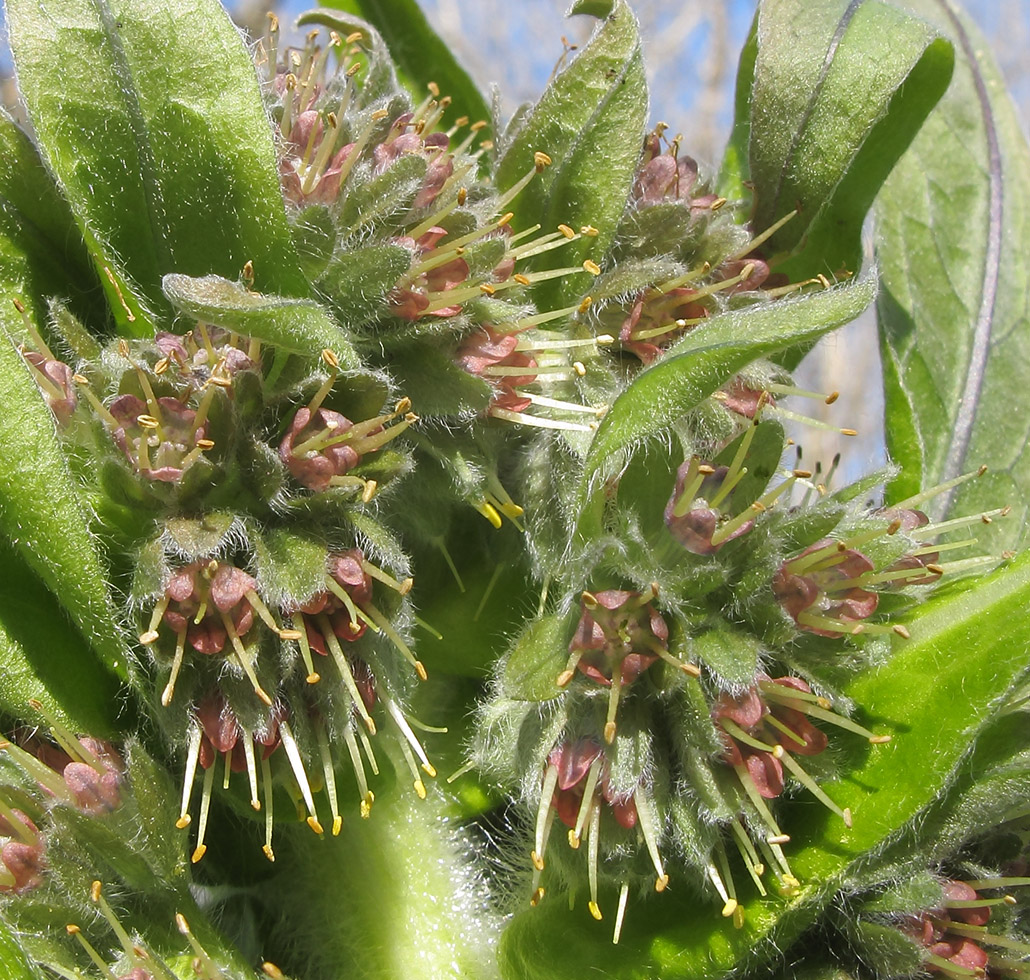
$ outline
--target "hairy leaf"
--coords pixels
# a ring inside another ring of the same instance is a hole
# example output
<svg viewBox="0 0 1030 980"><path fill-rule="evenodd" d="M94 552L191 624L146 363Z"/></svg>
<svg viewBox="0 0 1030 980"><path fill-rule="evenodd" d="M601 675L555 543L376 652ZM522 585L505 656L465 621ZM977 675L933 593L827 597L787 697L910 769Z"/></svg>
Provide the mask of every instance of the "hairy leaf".
<svg viewBox="0 0 1030 980"><path fill-rule="evenodd" d="M966 514L990 506L1013 505L1012 519L995 525L994 547L1011 547L1025 539L1024 527L1030 503L1030 456L1025 420L1018 406L1030 388L1030 336L1026 300L1030 284L1026 255L1030 242L1030 193L1026 184L1030 155L1018 117L1003 89L1001 77L977 32L949 0L919 0L911 5L955 40L959 61L952 86L886 184L877 204L877 252L883 288L877 304L883 345L888 450L906 468L890 492L894 500L986 464L992 471L984 478L929 504L936 516Z"/></svg>
<svg viewBox="0 0 1030 980"><path fill-rule="evenodd" d="M51 589L107 665L123 677L127 676L126 647L106 583L106 575L96 542L89 531L84 502L59 448L54 421L22 358L8 338L22 327L13 308L0 308L0 329L8 332L0 335L0 443L4 448L5 465L0 468L0 531Z"/></svg>
<svg viewBox="0 0 1030 980"><path fill-rule="evenodd" d="M285 216L271 137L251 61L236 29L215 0L54 0L11 0L7 14L20 85L46 160L71 204L101 276L120 332L139 335L149 334L153 315L168 311L159 284L165 273L238 275L245 263L252 260L260 287L294 296L307 294Z"/></svg>
<svg viewBox="0 0 1030 980"><path fill-rule="evenodd" d="M545 152L554 163L535 176L512 202L513 227L526 227L543 215L548 232L561 222L576 229L589 224L598 230L597 237L584 237L563 248L546 253L539 268L574 266L589 257L599 262L613 239L616 225L624 210L640 154L646 118L646 92L636 20L624 0L574 5L572 14L589 13L602 18L591 39L572 63L554 79L525 119L497 165L497 186L503 192L533 170L535 152ZM559 285L538 286L536 298L541 305L571 301L586 289L582 280L565 278Z"/></svg>
<svg viewBox="0 0 1030 980"><path fill-rule="evenodd" d="M749 171L755 190L754 228L761 231L797 208L799 214L773 237L768 248L803 252L781 270L796 276L856 271L861 263L860 227L878 188L948 84L953 62L951 47L927 24L880 0L834 0L816 5L800 0L764 0L760 7L757 31L757 57L750 100Z"/></svg>
<svg viewBox="0 0 1030 980"><path fill-rule="evenodd" d="M797 344L809 342L855 318L874 298L874 284L867 280L790 300L773 302L762 308L750 307L717 315L686 335L664 357L646 370L618 397L598 429L589 448L581 491L582 497L615 454L658 434L710 395L738 370L758 358Z"/></svg>
<svg viewBox="0 0 1030 980"><path fill-rule="evenodd" d="M324 348L332 349L344 370L357 368L360 362L344 332L321 306L313 300L289 298L250 291L242 285L214 275L196 278L178 274L164 276L162 286L166 297L176 309L192 317L271 343L283 349L314 356Z"/></svg>

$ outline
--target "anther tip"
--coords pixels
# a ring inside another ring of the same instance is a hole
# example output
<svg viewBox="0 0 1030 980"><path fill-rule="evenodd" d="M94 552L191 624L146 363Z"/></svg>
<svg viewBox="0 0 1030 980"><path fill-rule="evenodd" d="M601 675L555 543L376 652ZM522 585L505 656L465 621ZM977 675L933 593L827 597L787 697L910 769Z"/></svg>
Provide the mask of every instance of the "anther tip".
<svg viewBox="0 0 1030 980"><path fill-rule="evenodd" d="M251 808L256 811L260 811L262 807L261 802L255 798L250 801Z"/></svg>
<svg viewBox="0 0 1030 980"><path fill-rule="evenodd" d="M877 736L873 736L869 738L869 742L874 745L881 744L886 744L892 741L892 735L879 735Z"/></svg>
<svg viewBox="0 0 1030 980"><path fill-rule="evenodd" d="M531 853L531 860L535 869L538 871L543 871L545 866L544 858L534 850Z"/></svg>
<svg viewBox="0 0 1030 980"><path fill-rule="evenodd" d="M531 906L536 907L542 900L545 894L545 889L542 887L538 887L534 892L530 900Z"/></svg>
<svg viewBox="0 0 1030 980"><path fill-rule="evenodd" d="M312 831L318 835L322 835L324 833L324 829L315 816L309 816L306 820L307 825L311 828Z"/></svg>
<svg viewBox="0 0 1030 980"><path fill-rule="evenodd" d="M730 898L725 903L721 911L721 915L726 918L733 916L738 907L738 903L736 899Z"/></svg>
<svg viewBox="0 0 1030 980"><path fill-rule="evenodd" d="M311 674L307 675L306 680L307 684L317 684L321 679L320 675L316 672L312 672Z"/></svg>
<svg viewBox="0 0 1030 980"><path fill-rule="evenodd" d="M415 665L415 669L421 681L426 681L428 677L427 671L421 661L416 661Z"/></svg>
<svg viewBox="0 0 1030 980"><path fill-rule="evenodd" d="M575 850L578 850L580 845L580 839L574 828L568 831L568 842L570 847Z"/></svg>
<svg viewBox="0 0 1030 980"><path fill-rule="evenodd" d="M333 836L339 836L342 826L343 821L341 816L338 815L333 818L332 833Z"/></svg>
<svg viewBox="0 0 1030 980"><path fill-rule="evenodd" d="M588 908L593 918L598 921L601 921L603 917L598 905L595 901L590 901L588 904Z"/></svg>
<svg viewBox="0 0 1030 980"><path fill-rule="evenodd" d="M842 812L842 818L844 823L846 827L850 829L853 823L852 814L850 808L845 808Z"/></svg>
<svg viewBox="0 0 1030 980"><path fill-rule="evenodd" d="M270 707L274 704L271 698L263 688L259 687L254 689L257 696L266 706Z"/></svg>
<svg viewBox="0 0 1030 980"><path fill-rule="evenodd" d="M425 800L427 796L426 787L421 779L416 779L414 782L414 789L420 800Z"/></svg>
<svg viewBox="0 0 1030 980"><path fill-rule="evenodd" d="M275 859L273 851L270 845L262 845L262 850L264 854L269 861L274 863Z"/></svg>
<svg viewBox="0 0 1030 980"><path fill-rule="evenodd" d="M616 733L616 723L613 721L608 721L604 727L604 739L607 744L612 744L614 741Z"/></svg>
<svg viewBox="0 0 1030 980"><path fill-rule="evenodd" d="M191 856L191 863L196 864L203 858L206 853L207 847L205 844L199 844L196 848Z"/></svg>
<svg viewBox="0 0 1030 980"><path fill-rule="evenodd" d="M159 633L155 630L150 630L143 633L139 636L139 642L144 645L148 645L156 641L159 637Z"/></svg>
<svg viewBox="0 0 1030 980"><path fill-rule="evenodd" d="M556 680L556 685L560 688L564 688L570 683L574 676L574 670L563 670L558 676Z"/></svg>
<svg viewBox="0 0 1030 980"><path fill-rule="evenodd" d="M285 974L273 963L266 961L261 966L262 972L272 980L284 980Z"/></svg>
<svg viewBox="0 0 1030 980"><path fill-rule="evenodd" d="M185 829L191 822L191 816L188 814L182 814L176 821L175 826L179 829Z"/></svg>
<svg viewBox="0 0 1030 980"><path fill-rule="evenodd" d="M75 924L69 924L65 926L66 932L69 935L75 935L79 934L81 930L79 926Z"/></svg>
<svg viewBox="0 0 1030 980"><path fill-rule="evenodd" d="M669 882L669 878L668 874L664 874L657 878L655 884L655 891L659 893L663 892L667 887Z"/></svg>

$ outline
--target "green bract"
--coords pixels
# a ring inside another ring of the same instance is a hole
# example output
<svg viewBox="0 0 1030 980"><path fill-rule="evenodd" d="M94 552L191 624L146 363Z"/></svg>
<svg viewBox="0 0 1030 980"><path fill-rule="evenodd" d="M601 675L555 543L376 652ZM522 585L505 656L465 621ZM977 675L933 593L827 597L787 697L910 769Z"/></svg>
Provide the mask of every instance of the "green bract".
<svg viewBox="0 0 1030 980"><path fill-rule="evenodd" d="M303 46L288 48L275 18L249 51L218 4L204 0L7 0L11 40L32 135L0 118L0 853L0 965L3 976L167 980L238 978L488 978L777 976L781 960L806 977L1028 976L1027 916L1014 891L1027 883L1028 560L1018 553L1025 507L1022 276L1026 147L961 16L948 1L761 2L741 61L735 130L718 174L697 163L664 123L650 130L638 23L625 0L589 0L571 10L597 19L592 39L511 122L489 117L486 101L410 0L336 2L302 15ZM883 326L890 467L847 486L837 476L839 457L811 465L795 446L807 423L848 435L847 419L814 420L788 372L802 352L876 302ZM879 268L861 267L860 231L874 200Z"/></svg>

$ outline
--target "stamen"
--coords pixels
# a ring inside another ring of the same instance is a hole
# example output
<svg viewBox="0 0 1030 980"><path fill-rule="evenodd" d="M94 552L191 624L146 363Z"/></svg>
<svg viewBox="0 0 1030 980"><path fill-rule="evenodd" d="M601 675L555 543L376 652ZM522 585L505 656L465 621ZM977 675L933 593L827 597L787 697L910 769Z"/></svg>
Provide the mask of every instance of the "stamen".
<svg viewBox="0 0 1030 980"><path fill-rule="evenodd" d="M206 852L207 847L204 841L206 834L215 770L215 765L205 769L198 828L198 836L197 845L191 857L191 863L196 864L202 859Z"/></svg>
<svg viewBox="0 0 1030 980"><path fill-rule="evenodd" d="M600 754L591 763L588 771L575 826L568 834L569 845L574 849L578 849L585 826L595 800L594 795L600 773L602 758Z"/></svg>
<svg viewBox="0 0 1030 980"><path fill-rule="evenodd" d="M505 567L505 562L497 563L484 591L479 603L472 618L472 622L478 622L481 615ZM524 530L518 522L513 519L513 522L520 531Z"/></svg>
<svg viewBox="0 0 1030 980"><path fill-rule="evenodd" d="M841 809L818 785L815 781L791 755L788 751L784 751L779 759L805 787L814 796L829 809L840 817L849 829L852 825L852 820L850 808Z"/></svg>
<svg viewBox="0 0 1030 980"><path fill-rule="evenodd" d="M623 924L628 897L629 886L628 882L623 882L620 887L620 892L615 925L613 933L613 944L617 945L619 941Z"/></svg>
<svg viewBox="0 0 1030 980"><path fill-rule="evenodd" d="M0 815L9 823L13 835L21 840L24 844L35 846L38 842L38 836L15 814L13 810L4 799L0 796Z"/></svg>
<svg viewBox="0 0 1030 980"><path fill-rule="evenodd" d="M321 835L324 831L318 820L312 794L298 745L287 722L282 720L279 725L280 734L283 746L309 814L307 823L315 833Z"/></svg>
<svg viewBox="0 0 1030 980"><path fill-rule="evenodd" d="M261 761L262 779L264 787L265 842L262 849L269 862L274 862L275 858L272 846L272 835L274 819L274 795L271 771L269 760L262 754Z"/></svg>
<svg viewBox="0 0 1030 980"><path fill-rule="evenodd" d="M192 726L190 732L187 753L186 768L184 776L180 815L176 823L176 828L183 829L192 821L189 812L190 802L197 768L201 743L201 730L199 726Z"/></svg>
<svg viewBox="0 0 1030 980"><path fill-rule="evenodd" d="M1030 944L1013 939L1007 936L990 933L986 927L957 922L950 920L946 924L947 931L978 940L988 944L1014 950L1024 955L1030 955Z"/></svg>
<svg viewBox="0 0 1030 980"><path fill-rule="evenodd" d="M386 110L376 110L371 115L368 121L362 130L350 152L341 164L339 178L339 186L343 186L353 168L358 161L372 136L378 122L387 116Z"/></svg>
<svg viewBox="0 0 1030 980"><path fill-rule="evenodd" d="M606 721L604 728L604 738L607 744L612 744L615 738L616 730L616 724L615 719L618 707L622 684L621 666L617 666L612 672L611 685L609 691L609 698Z"/></svg>
<svg viewBox="0 0 1030 980"><path fill-rule="evenodd" d="M417 659L396 630L385 616L373 604L369 603L366 608L375 623L397 648L402 654L414 667L421 680L426 681L427 673L423 664Z"/></svg>
<svg viewBox="0 0 1030 980"><path fill-rule="evenodd" d="M644 838L645 843L656 873L655 891L660 892L664 891L668 884L669 878L664 869L658 849L654 821L654 814L652 810L650 801L644 794L640 787L633 793L638 819L638 825Z"/></svg>
<svg viewBox="0 0 1030 980"><path fill-rule="evenodd" d="M419 772L413 755L406 741L401 741L399 745L406 763L413 777L413 785L416 793L420 800L425 800L427 795L426 788Z"/></svg>
<svg viewBox="0 0 1030 980"><path fill-rule="evenodd" d="M514 350L521 351L544 351L561 350L600 345L608 345L614 343L616 339L611 335L604 334L593 337L576 339L543 339L520 338ZM579 304L561 311L554 311L554 313L566 316L578 310ZM520 324L525 321L516 321Z"/></svg>
<svg viewBox="0 0 1030 980"><path fill-rule="evenodd" d="M799 211L795 209L787 214L761 233L752 239L741 249L727 257L726 262L737 260L747 256L761 245L797 215Z"/></svg>
<svg viewBox="0 0 1030 980"><path fill-rule="evenodd" d="M944 483L935 486L893 505L893 509L912 509L926 501L969 481L983 476L987 471L987 466L981 466L978 470L964 474Z"/></svg>
<svg viewBox="0 0 1030 980"><path fill-rule="evenodd" d="M835 391L829 393L817 392L798 388L790 385L786 385L775 383L770 383L765 385L766 390L773 393L789 396L807 397L816 400L820 400L829 405L833 404L839 397L839 392Z"/></svg>
<svg viewBox="0 0 1030 980"><path fill-rule="evenodd" d="M753 737L742 729L728 717L723 717L719 719L718 723L732 738L749 746L765 752L774 753L774 746L761 741Z"/></svg>
<svg viewBox="0 0 1030 980"><path fill-rule="evenodd" d="M543 407L556 409L573 413L590 415L600 419L607 411L609 406L597 407L553 399L528 392L519 392L533 404Z"/></svg>
<svg viewBox="0 0 1030 980"><path fill-rule="evenodd" d="M361 817L367 819L370 814L371 803L374 798L369 790L364 769L364 766L353 731L350 725L346 725L343 732L359 791L360 799L360 809Z"/></svg>
<svg viewBox="0 0 1030 980"><path fill-rule="evenodd" d="M503 211L533 179L552 163L551 158L545 153L538 151L534 154L534 167L498 198L495 207L495 213Z"/></svg>
<svg viewBox="0 0 1030 980"><path fill-rule="evenodd" d="M788 842L790 839L788 835L783 834L765 801L759 793L746 767L742 764L737 764L733 767L746 794L758 812L763 822L770 831L772 836L767 839L770 843L774 841L779 842ZM720 723L725 723L726 719L722 719Z"/></svg>
<svg viewBox="0 0 1030 980"><path fill-rule="evenodd" d="M361 744L365 756L374 775L379 776L379 770L369 737L366 732L362 730L358 730L357 734Z"/></svg>
<svg viewBox="0 0 1030 980"><path fill-rule="evenodd" d="M175 920L180 933L187 939L202 967L204 975L204 980L221 980L222 974L191 931L187 921L181 913L176 913Z"/></svg>
<svg viewBox="0 0 1030 980"><path fill-rule="evenodd" d="M394 578L377 566L363 559L360 564L364 571L371 577L387 585L401 595L406 595L411 589L413 581L410 577L405 579L403 583Z"/></svg>
<svg viewBox="0 0 1030 980"><path fill-rule="evenodd" d="M535 828L535 847L531 856L533 864L537 871L542 871L545 865L544 858L552 821L551 817L554 811L552 804L554 793L558 779L558 768L552 764L547 767L542 784Z"/></svg>
<svg viewBox="0 0 1030 980"><path fill-rule="evenodd" d="M754 846L745 831L738 818L734 818L730 824L735 843L747 870L761 896L765 897L767 892L761 880L761 875L765 869Z"/></svg>
<svg viewBox="0 0 1030 980"><path fill-rule="evenodd" d="M441 553L461 593L465 593L466 589L456 566L442 536L431 539L433 543Z"/></svg>
<svg viewBox="0 0 1030 980"><path fill-rule="evenodd" d="M725 902L720 914L725 918L733 917L734 925L739 928L737 924L739 907L728 859L723 843L720 839L715 846L715 855L722 873L722 878L718 880L717 887L724 882L725 888L719 890ZM710 866L709 875L714 871L714 867Z"/></svg>
<svg viewBox="0 0 1030 980"><path fill-rule="evenodd" d="M302 660L307 671L306 680L308 684L316 684L320 679L320 675L315 670L302 614L298 613L292 614L291 619L295 632L298 634L297 638L300 648Z"/></svg>
<svg viewBox="0 0 1030 980"><path fill-rule="evenodd" d="M1004 507L968 516L937 523L932 522L921 527L915 528L907 532L909 537L915 539L934 536L955 529L973 524L988 524L993 523L993 517L1006 516L1011 512L1011 507Z"/></svg>
<svg viewBox="0 0 1030 980"><path fill-rule="evenodd" d="M318 615L317 621L321 632L337 666L345 686L351 698L353 707L371 734L376 734L376 726L366 707L351 670L346 656L332 628L331 622L323 612Z"/></svg>
<svg viewBox="0 0 1030 980"><path fill-rule="evenodd" d="M115 934L124 951L129 958L135 960L141 959L134 944L102 893L102 883L98 880L94 880L91 885L90 894L91 900L99 906L101 913Z"/></svg>
<svg viewBox="0 0 1030 980"><path fill-rule="evenodd" d="M43 355L47 360L56 360L52 352L37 329L28 314L25 306L19 299L15 298L11 301L19 314L23 322L25 328L37 351Z"/></svg>
<svg viewBox="0 0 1030 980"><path fill-rule="evenodd" d="M422 769L431 777L435 778L437 774L435 767L429 761L424 749L412 730L396 702L388 698L383 698L383 702L387 710L405 738L420 760Z"/></svg>
<svg viewBox="0 0 1030 980"><path fill-rule="evenodd" d="M594 919L599 921L603 918L598 905L598 860L600 828L600 807L596 802L592 808L588 834L588 878L591 897L587 907Z"/></svg>
<svg viewBox="0 0 1030 980"><path fill-rule="evenodd" d="M254 670L252 661L239 636L231 619L226 612L220 612L220 616L237 656L238 662L252 685L255 693L262 702L271 708L273 701L261 685Z"/></svg>
<svg viewBox="0 0 1030 980"><path fill-rule="evenodd" d="M255 811L260 811L261 805L258 795L258 779L255 755L254 741L251 733L244 731L243 745L251 797L250 804Z"/></svg>
<svg viewBox="0 0 1030 980"><path fill-rule="evenodd" d="M489 410L490 415L503 420L539 428L567 431L588 432L594 431L591 426L559 420L554 420L499 408L492 406Z"/></svg>
<svg viewBox="0 0 1030 980"><path fill-rule="evenodd" d="M109 967L106 962L82 934L79 926L74 924L68 924L65 928L68 935L73 936L84 950L101 973L105 980L119 980Z"/></svg>
<svg viewBox="0 0 1030 980"><path fill-rule="evenodd" d="M231 768L232 750L223 753L224 768L223 775L223 782L222 786L223 790L228 790L230 786L231 776ZM243 730L242 737L246 739L250 737L249 733Z"/></svg>
<svg viewBox="0 0 1030 980"><path fill-rule="evenodd" d="M169 678L161 696L161 704L165 707L169 706L174 696L175 685L183 662L187 632L185 629L176 634L176 647Z"/></svg>
<svg viewBox="0 0 1030 980"><path fill-rule="evenodd" d="M329 799L333 819L332 828L332 836L338 836L342 826L342 818L339 812L339 808L334 768L324 720L319 718L314 725L316 737L325 780L326 793Z"/></svg>

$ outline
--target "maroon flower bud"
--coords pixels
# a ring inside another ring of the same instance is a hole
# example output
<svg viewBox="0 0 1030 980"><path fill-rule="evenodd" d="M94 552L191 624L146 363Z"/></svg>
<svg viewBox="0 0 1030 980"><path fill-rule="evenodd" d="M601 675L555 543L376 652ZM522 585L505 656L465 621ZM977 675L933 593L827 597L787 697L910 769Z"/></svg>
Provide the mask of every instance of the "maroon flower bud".
<svg viewBox="0 0 1030 980"><path fill-rule="evenodd" d="M707 316L709 311L699 302L692 301L697 292L687 287L677 287L664 292L644 292L638 296L620 328L619 337L622 348L633 353L645 364L649 364L661 356L665 347L683 333L692 329L694 321Z"/></svg>
<svg viewBox="0 0 1030 980"><path fill-rule="evenodd" d="M10 838L0 848L0 860L6 870L0 877L0 892L21 893L31 890L41 884L41 873L45 865L43 840L35 823L22 810L12 809L10 813L19 826L14 825L8 817L0 815L0 835Z"/></svg>
<svg viewBox="0 0 1030 980"><path fill-rule="evenodd" d="M28 350L23 353L24 358L34 369L37 382L41 389L49 407L60 424L67 424L77 405L78 398L73 381L74 372L67 364L34 351Z"/></svg>
<svg viewBox="0 0 1030 980"><path fill-rule="evenodd" d="M690 156L675 157L670 154L655 155L643 165L637 175L633 192L634 199L643 207L658 204L664 201L676 201L689 200L691 191L698 177L698 165Z"/></svg>
<svg viewBox="0 0 1030 980"><path fill-rule="evenodd" d="M496 391L488 408L500 408L514 412L522 412L531 405L531 400L515 390L519 386L531 384L536 380L536 361L529 355L517 349L520 336L516 333L502 333L488 325L465 338L457 352L456 362L468 373L488 380ZM526 374L491 373L496 367L504 371L512 369L526 369Z"/></svg>
<svg viewBox="0 0 1030 980"><path fill-rule="evenodd" d="M720 528L730 517L726 507L730 500L739 467L716 466L693 457L685 461L678 469L676 485L664 511L664 520L672 535L687 551L697 555L707 555L715 553L726 543L748 532L754 525L754 519L735 521L732 527Z"/></svg>
<svg viewBox="0 0 1030 980"><path fill-rule="evenodd" d="M552 799L552 804L562 822L571 829L575 828L581 810L589 772L595 761L600 760L600 768L596 783L596 790L608 805L610 811L619 825L627 829L633 828L637 822L637 809L632 794L617 795L611 786L607 762L601 745L593 739L585 738L571 743L565 742L552 750L548 757L547 764L557 769L557 783Z"/></svg>
<svg viewBox="0 0 1030 980"><path fill-rule="evenodd" d="M368 625L358 616L352 615L351 608L333 591L328 590L317 594L294 611L304 614L304 623L308 643L311 649L323 656L328 656L328 651L323 633L312 620L321 615L326 615L335 637L350 643L364 635ZM355 610L368 604L372 597L372 581L362 564L364 557L360 549L351 549L330 556L328 566L329 574L342 591L346 593Z"/></svg>
<svg viewBox="0 0 1030 980"><path fill-rule="evenodd" d="M725 749L724 761L735 768L743 767L761 796L770 799L779 796L783 789L783 766L780 760L785 752L803 755L816 755L824 751L828 743L825 733L815 727L801 711L779 702L766 700L755 685L737 697L724 691L712 710L712 718L720 729ZM802 679L791 677L782 677L769 682L810 695L811 689ZM777 725L769 724L769 718L776 720ZM762 680L770 680L762 674Z"/></svg>
<svg viewBox="0 0 1030 980"><path fill-rule="evenodd" d="M280 458L297 481L314 491L323 491L331 485L332 478L344 475L360 463L361 457L354 447L346 442L332 442L333 439L347 432L354 424L342 414L323 408L317 409L313 415L307 407L302 407L297 412L279 447Z"/></svg>
<svg viewBox="0 0 1030 980"><path fill-rule="evenodd" d="M662 651L667 651L669 631L664 620L648 601L654 595L618 590L606 590L593 595L585 593L582 602L582 614L568 649L572 655L579 654L576 666L581 673L600 684L610 687L614 673L618 672L622 687L630 684L658 659Z"/></svg>
<svg viewBox="0 0 1030 980"><path fill-rule="evenodd" d="M157 415L151 415L149 405L135 395L125 394L115 399L108 410L117 425L112 434L116 443L140 474L152 480L173 483L180 479L186 466L197 456L205 441L204 425L194 426L197 413L182 400L171 397L162 397L156 400Z"/></svg>
<svg viewBox="0 0 1030 980"><path fill-rule="evenodd" d="M812 545L796 557L785 562L776 573L772 582L773 593L779 603L800 628L821 636L833 637L855 630L854 625L874 614L878 603L877 594L861 586L861 577L874 571L873 563L857 550L840 546L839 542L826 538Z"/></svg>
<svg viewBox="0 0 1030 980"><path fill-rule="evenodd" d="M460 312L461 305L446 303L439 297L467 281L470 271L467 262L457 254L448 259L446 251L437 258L436 252L438 244L447 234L444 228L435 225L416 240L409 237L397 237L394 242L411 249L413 253L413 267L391 296L390 310L395 315L412 321L424 315L430 315L442 318L453 316Z"/></svg>
<svg viewBox="0 0 1030 980"><path fill-rule="evenodd" d="M254 612L246 593L256 592L257 584L255 579L240 569L226 563L201 561L173 570L165 589L166 603L162 618L176 634L186 633L187 642L199 653L217 654L223 651L230 636L226 626L227 620L238 637L245 635L253 625Z"/></svg>

